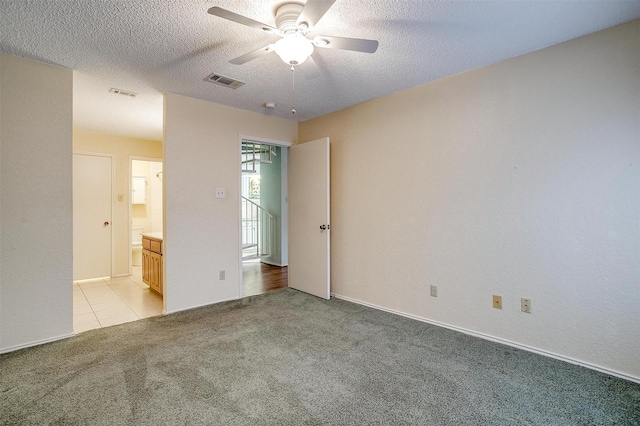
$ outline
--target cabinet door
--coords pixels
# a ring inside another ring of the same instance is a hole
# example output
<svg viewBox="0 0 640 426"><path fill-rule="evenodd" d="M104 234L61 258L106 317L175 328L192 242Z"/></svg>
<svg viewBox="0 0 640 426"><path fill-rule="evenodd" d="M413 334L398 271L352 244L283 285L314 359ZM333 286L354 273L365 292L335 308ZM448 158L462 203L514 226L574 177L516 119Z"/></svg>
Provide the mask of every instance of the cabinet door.
<svg viewBox="0 0 640 426"><path fill-rule="evenodd" d="M150 287L162 295L162 256L156 253L151 253L150 256L151 261L150 282L151 282Z"/></svg>
<svg viewBox="0 0 640 426"><path fill-rule="evenodd" d="M162 261L163 259L162 255L143 249L142 252L142 266L143 282L148 285L153 290L161 294L163 293Z"/></svg>
<svg viewBox="0 0 640 426"><path fill-rule="evenodd" d="M155 291L157 291L157 254L155 253L151 253L150 256L150 266L151 264L150 271L150 287Z"/></svg>
<svg viewBox="0 0 640 426"><path fill-rule="evenodd" d="M159 264L160 258L159 260L159 255L155 253L153 253L152 260L152 272L154 287L155 290L159 292L159 278L160 271Z"/></svg>
<svg viewBox="0 0 640 426"><path fill-rule="evenodd" d="M163 257L162 255L158 255L158 278L157 283L158 287L158 291L160 295L163 295Z"/></svg>
<svg viewBox="0 0 640 426"><path fill-rule="evenodd" d="M132 177L132 204L146 204L146 179L143 177Z"/></svg>
<svg viewBox="0 0 640 426"><path fill-rule="evenodd" d="M150 285L150 275L151 267L150 252L146 250L142 250L142 279L145 284Z"/></svg>

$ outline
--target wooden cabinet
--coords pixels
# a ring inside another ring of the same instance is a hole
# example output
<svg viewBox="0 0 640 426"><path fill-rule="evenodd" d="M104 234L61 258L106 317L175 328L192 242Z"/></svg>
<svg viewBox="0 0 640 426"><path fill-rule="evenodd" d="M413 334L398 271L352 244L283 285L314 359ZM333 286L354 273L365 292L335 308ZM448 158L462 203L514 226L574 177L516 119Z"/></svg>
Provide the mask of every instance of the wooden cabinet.
<svg viewBox="0 0 640 426"><path fill-rule="evenodd" d="M153 290L163 295L163 263L162 251L163 241L149 236L143 235L142 240L143 249L142 252L142 274L143 282L147 284Z"/></svg>

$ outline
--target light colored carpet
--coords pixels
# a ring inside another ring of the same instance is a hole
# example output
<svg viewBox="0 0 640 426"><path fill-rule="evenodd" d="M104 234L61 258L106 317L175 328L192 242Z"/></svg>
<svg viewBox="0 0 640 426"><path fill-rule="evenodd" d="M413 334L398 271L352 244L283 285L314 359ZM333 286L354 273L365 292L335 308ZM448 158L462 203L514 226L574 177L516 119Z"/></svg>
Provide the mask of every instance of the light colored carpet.
<svg viewBox="0 0 640 426"><path fill-rule="evenodd" d="M0 423L4 425L82 424L95 425L349 425L400 424L453 425L532 424L543 425L640 424L640 385L587 369L340 300L325 301L290 289L245 299L83 333L73 338L0 356Z"/></svg>

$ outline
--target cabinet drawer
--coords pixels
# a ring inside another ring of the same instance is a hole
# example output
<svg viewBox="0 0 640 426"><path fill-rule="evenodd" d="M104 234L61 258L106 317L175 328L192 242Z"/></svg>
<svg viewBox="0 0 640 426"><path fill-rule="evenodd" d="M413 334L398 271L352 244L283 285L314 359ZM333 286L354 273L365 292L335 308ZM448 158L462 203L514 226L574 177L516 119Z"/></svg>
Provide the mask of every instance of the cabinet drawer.
<svg viewBox="0 0 640 426"><path fill-rule="evenodd" d="M162 254L162 244L160 241L150 240L150 251L160 254Z"/></svg>
<svg viewBox="0 0 640 426"><path fill-rule="evenodd" d="M142 245L143 249L145 249L155 253L162 254L162 241L160 241L143 237L142 241Z"/></svg>

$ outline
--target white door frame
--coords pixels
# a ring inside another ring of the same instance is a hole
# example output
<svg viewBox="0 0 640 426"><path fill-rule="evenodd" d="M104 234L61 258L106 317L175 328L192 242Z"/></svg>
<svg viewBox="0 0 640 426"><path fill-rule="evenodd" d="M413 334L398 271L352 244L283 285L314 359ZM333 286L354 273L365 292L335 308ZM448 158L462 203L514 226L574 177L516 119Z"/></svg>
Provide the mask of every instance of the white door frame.
<svg viewBox="0 0 640 426"><path fill-rule="evenodd" d="M79 151L73 150L72 155L84 155L102 157L109 157L111 160L111 219L111 266L110 277L113 277L115 272L115 227L114 223L116 211L116 202L117 198L116 189L116 155L114 154L85 151Z"/></svg>
<svg viewBox="0 0 640 426"><path fill-rule="evenodd" d="M163 163L163 173L164 171L164 159L160 158L136 156L129 156L128 167L129 190L128 197L128 246L128 275L132 275L132 255L131 257L132 250L132 198L131 194L133 189L132 184L132 161L142 161L159 162ZM164 209L164 172L162 181L163 187L163 191L162 195L163 203L163 211ZM164 231L164 210L163 212L163 233Z"/></svg>
<svg viewBox="0 0 640 426"><path fill-rule="evenodd" d="M237 147L238 151L236 164L238 168L237 181L238 195L238 235L239 249L238 253L239 263L239 277L238 298L244 297L243 278L242 245L242 196L242 169L241 165L242 159L242 145L243 141L251 141L286 148L295 145L291 142L282 141L258 137L249 136L240 134L238 139L238 143Z"/></svg>

